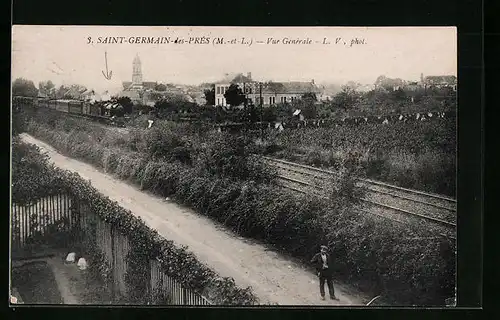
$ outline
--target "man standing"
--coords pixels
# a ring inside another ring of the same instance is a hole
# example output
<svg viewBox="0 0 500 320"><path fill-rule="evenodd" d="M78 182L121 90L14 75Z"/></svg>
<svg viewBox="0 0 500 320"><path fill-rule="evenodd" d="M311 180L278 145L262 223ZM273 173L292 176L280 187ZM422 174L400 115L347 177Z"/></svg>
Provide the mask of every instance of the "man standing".
<svg viewBox="0 0 500 320"><path fill-rule="evenodd" d="M339 300L335 295L334 291L332 275L332 267L333 269L332 260L332 256L328 252L328 247L323 245L322 244L320 253L315 254L311 262L315 265L319 279L320 285L320 292L322 300L325 300L325 294L324 285L326 280L328 286L330 298L333 300Z"/></svg>

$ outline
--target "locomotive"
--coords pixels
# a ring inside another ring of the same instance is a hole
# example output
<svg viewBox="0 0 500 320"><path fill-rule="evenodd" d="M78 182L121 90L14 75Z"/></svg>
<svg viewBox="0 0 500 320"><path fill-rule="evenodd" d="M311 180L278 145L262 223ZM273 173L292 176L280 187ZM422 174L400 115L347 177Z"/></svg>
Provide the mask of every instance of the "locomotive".
<svg viewBox="0 0 500 320"><path fill-rule="evenodd" d="M67 113L79 115L98 117L106 117L106 104L100 103L91 103L86 101L69 99L55 99L32 97L13 96L13 108L18 108L22 106L28 106L38 108L47 108Z"/></svg>

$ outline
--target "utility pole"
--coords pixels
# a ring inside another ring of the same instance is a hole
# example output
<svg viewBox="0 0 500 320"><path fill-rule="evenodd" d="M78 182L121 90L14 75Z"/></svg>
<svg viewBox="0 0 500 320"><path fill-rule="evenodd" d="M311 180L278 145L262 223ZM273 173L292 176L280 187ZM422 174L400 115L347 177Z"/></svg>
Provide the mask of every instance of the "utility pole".
<svg viewBox="0 0 500 320"><path fill-rule="evenodd" d="M263 140L263 106L262 89L262 82L259 82L259 95L260 109L261 119L260 123L261 129L261 143Z"/></svg>
<svg viewBox="0 0 500 320"><path fill-rule="evenodd" d="M247 106L247 97L246 88L246 84L244 81L243 85L244 99L244 111L245 119L243 120L246 120L248 109ZM246 122L248 121L244 121Z"/></svg>
<svg viewBox="0 0 500 320"><path fill-rule="evenodd" d="M244 102L243 100L244 105L243 120L242 118L243 124L243 131L246 137L246 133L248 129L247 112L247 103L246 88L246 84L247 83L243 82L243 88L244 98Z"/></svg>

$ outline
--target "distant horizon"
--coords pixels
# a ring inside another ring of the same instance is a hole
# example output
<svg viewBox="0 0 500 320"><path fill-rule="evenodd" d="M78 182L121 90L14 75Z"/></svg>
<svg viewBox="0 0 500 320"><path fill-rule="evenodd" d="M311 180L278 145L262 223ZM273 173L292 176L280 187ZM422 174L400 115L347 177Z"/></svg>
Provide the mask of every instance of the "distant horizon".
<svg viewBox="0 0 500 320"><path fill-rule="evenodd" d="M371 86L380 75L390 78L398 78L408 81L418 81L422 72L424 76L457 75L456 27L124 27L102 26L38 26L14 25L12 29L12 79L23 78L33 81L37 88L40 81L52 81L56 86L77 84L98 92L121 90L123 82L132 80L132 61L137 53L141 58L143 81L192 86L216 82L224 79L226 73L234 74L251 72L253 80L278 82L295 81L308 82L312 80L321 85L341 85L351 81ZM223 47L207 44L98 44L87 40L110 37L133 37L166 38L193 37L214 39L218 37L226 39L240 38L266 41L270 39L286 39L321 42L326 37L331 44L337 39L364 39L363 45L343 46L312 44L256 44L252 46L228 44ZM113 72L111 80L106 80L102 74L106 69L104 55L106 51L109 69Z"/></svg>
<svg viewBox="0 0 500 320"><path fill-rule="evenodd" d="M362 82L356 79L346 80L341 82L325 81L321 81L319 82L314 79L308 80L273 80L257 79L252 75L252 80L259 82L311 82L311 80L314 80L315 84L321 86L327 86L331 85L342 86L348 84L349 82L353 82L362 85L360 86L374 85L378 77L371 82ZM211 81L202 81L198 83L180 83L163 81L159 80L155 80L143 79L143 82L154 82L159 84L170 85L187 86L191 86L198 87L204 85L213 85L217 82L224 78L222 75L219 80ZM75 82L73 83L58 83L52 79L49 79L40 81L52 81L56 89L61 86L69 87L73 85L80 85L84 86L88 90L93 90L98 91L97 89L88 86L84 84ZM385 76L392 79L400 79L407 82L420 82L420 77L417 79L405 79L401 77L383 75L383 74L379 76ZM423 74L424 78L428 76L457 76L453 74L431 74L427 75ZM29 81L33 81L34 85L38 88L39 83L31 79L20 77L10 79L13 81L19 78L22 78ZM118 89L123 91L123 82L132 82L130 78L130 80L124 80L119 87L111 88L114 89ZM235 74L241 74L246 75L244 72L234 73ZM112 91L107 89L102 90L104 91Z"/></svg>

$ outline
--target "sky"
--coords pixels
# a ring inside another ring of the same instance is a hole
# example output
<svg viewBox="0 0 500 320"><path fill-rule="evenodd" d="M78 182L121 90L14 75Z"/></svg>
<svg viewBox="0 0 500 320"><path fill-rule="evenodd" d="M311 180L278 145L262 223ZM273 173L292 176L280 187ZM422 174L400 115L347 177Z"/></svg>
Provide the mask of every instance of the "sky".
<svg viewBox="0 0 500 320"><path fill-rule="evenodd" d="M314 79L316 83L332 83L341 84L351 80L370 85L380 75L408 80L418 80L421 75L457 75L457 39L455 27L154 27L80 26L34 26L14 25L12 29L12 80L21 77L34 81L37 86L40 81L50 80L57 85L80 84L99 91L120 89L122 81L131 81L133 59L138 54L142 63L143 81L196 85L205 82L213 82L222 79L226 73L251 72L254 79L261 81L310 81ZM137 37L146 37L163 42L170 36L170 43L132 43ZM105 51L107 55L108 69L112 71L111 80L105 79L102 72L106 72ZM288 44L286 39L311 41L311 43ZM102 43L107 37L113 37L122 43ZM215 39L223 38L224 44L218 44ZM175 39L181 40L174 44Z"/></svg>

